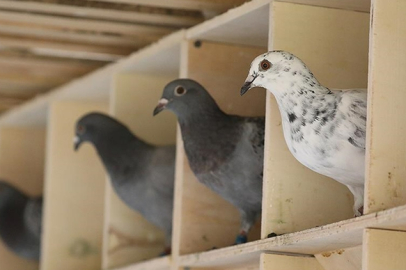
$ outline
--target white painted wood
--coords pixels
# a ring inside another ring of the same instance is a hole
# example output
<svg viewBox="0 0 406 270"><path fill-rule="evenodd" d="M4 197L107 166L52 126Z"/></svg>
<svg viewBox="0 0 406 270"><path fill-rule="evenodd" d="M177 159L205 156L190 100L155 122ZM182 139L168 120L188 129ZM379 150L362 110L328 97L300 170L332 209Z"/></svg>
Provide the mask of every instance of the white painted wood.
<svg viewBox="0 0 406 270"><path fill-rule="evenodd" d="M43 226L42 257L41 270L51 270L58 269L63 270L78 269L99 270L101 265L101 257L104 205L104 186L105 172L93 146L85 144L75 153L73 143L76 120L84 114L94 110L103 112L107 110L107 103L101 103L57 101L51 104L49 112L49 119L47 127L47 144L46 155L44 209Z"/></svg>
<svg viewBox="0 0 406 270"><path fill-rule="evenodd" d="M267 239L265 239L241 245L224 248L220 250L213 250L179 257L179 266L200 267L215 267L225 266L237 261L253 261L257 260L262 252L268 252L298 254L306 254L310 255L353 247L360 246L363 242L363 232L365 228L380 228L406 231L406 205L376 213L315 228Z"/></svg>
<svg viewBox="0 0 406 270"><path fill-rule="evenodd" d="M362 270L380 270L384 269L397 270L401 270L405 269L406 261L406 232L390 231L371 229L366 229L364 233L364 240L363 247L364 251L363 256L363 265Z"/></svg>
<svg viewBox="0 0 406 270"><path fill-rule="evenodd" d="M341 9L344 9L356 11L369 12L371 3L371 0L277 0L275 1L283 2L298 3L296 4L311 5L325 7Z"/></svg>
<svg viewBox="0 0 406 270"><path fill-rule="evenodd" d="M270 254L262 253L260 259L260 270L325 270L314 257L304 257L294 256L282 255Z"/></svg>
<svg viewBox="0 0 406 270"><path fill-rule="evenodd" d="M345 249L341 249L337 250L320 253L315 255L315 256L319 263L323 266L324 270L361 270L362 268L362 245Z"/></svg>
<svg viewBox="0 0 406 270"><path fill-rule="evenodd" d="M368 96L368 106L366 170L366 181L367 185L364 211L368 213L406 204L406 138L405 134L406 126L406 107L403 103L406 99L406 91L404 83L406 74L406 55L404 51L406 44L406 20L404 16L406 9L406 2L401 0L387 1L373 0L371 23L370 58Z"/></svg>
<svg viewBox="0 0 406 270"><path fill-rule="evenodd" d="M135 264L127 266L120 268L116 268L113 270L169 270L172 262L170 258L168 257L161 257L163 258L158 258Z"/></svg>
<svg viewBox="0 0 406 270"><path fill-rule="evenodd" d="M270 0L259 0L249 2L237 8L231 10L223 14L189 29L187 33L187 39L199 39L232 44L247 45L258 47L267 47L269 18L269 6Z"/></svg>

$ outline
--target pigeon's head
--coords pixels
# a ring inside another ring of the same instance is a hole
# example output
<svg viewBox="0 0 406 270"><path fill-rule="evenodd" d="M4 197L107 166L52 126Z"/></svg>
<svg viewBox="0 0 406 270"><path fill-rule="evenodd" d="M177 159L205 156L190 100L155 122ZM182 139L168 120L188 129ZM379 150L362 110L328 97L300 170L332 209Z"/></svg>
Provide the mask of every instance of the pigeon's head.
<svg viewBox="0 0 406 270"><path fill-rule="evenodd" d="M91 112L81 117L76 123L75 130L74 145L74 149L77 151L83 142L89 142L94 144L96 142L104 139L115 132L119 129L126 129L123 125L116 120L105 114L96 112Z"/></svg>
<svg viewBox="0 0 406 270"><path fill-rule="evenodd" d="M0 197L4 194L10 191L12 191L16 189L14 188L9 184L5 181L4 180L0 180Z"/></svg>
<svg viewBox="0 0 406 270"><path fill-rule="evenodd" d="M212 108L218 108L216 103L204 87L195 81L190 79L177 79L167 84L164 88L162 96L157 105L153 113L154 116L166 109L170 110L178 116L178 118L190 116L196 113L202 113L207 111Z"/></svg>
<svg viewBox="0 0 406 270"><path fill-rule="evenodd" d="M241 95L243 95L249 90L254 87L262 87L267 89L276 94L277 89L287 89L284 87L281 88L277 86L289 86L293 80L303 80L303 77L307 76L313 78L313 75L303 62L299 58L288 52L282 51L272 51L260 55L252 61L249 73L244 84L241 89Z"/></svg>

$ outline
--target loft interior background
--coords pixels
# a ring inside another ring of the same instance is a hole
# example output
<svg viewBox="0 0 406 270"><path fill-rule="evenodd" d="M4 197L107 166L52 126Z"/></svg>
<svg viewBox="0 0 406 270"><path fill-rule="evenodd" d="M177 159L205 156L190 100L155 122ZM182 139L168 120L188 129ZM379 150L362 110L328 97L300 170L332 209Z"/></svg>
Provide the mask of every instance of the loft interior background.
<svg viewBox="0 0 406 270"><path fill-rule="evenodd" d="M127 55L142 48L168 34L182 28L187 28L241 4L248 0L82 0L0 0L0 113L5 111L43 93Z"/></svg>

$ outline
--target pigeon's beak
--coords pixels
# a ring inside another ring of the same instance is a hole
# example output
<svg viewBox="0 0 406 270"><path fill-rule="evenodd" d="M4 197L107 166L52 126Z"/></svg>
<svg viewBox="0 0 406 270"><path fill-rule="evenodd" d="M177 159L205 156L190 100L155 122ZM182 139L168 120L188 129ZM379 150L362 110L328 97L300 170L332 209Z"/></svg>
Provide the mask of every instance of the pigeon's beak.
<svg viewBox="0 0 406 270"><path fill-rule="evenodd" d="M241 89L241 93L240 91L241 96L243 95L254 86L251 84L254 82L257 77L257 76L252 75L250 74L247 78L244 84Z"/></svg>
<svg viewBox="0 0 406 270"><path fill-rule="evenodd" d="M79 148L82 142L81 138L77 135L73 138L74 148L74 149L76 152Z"/></svg>
<svg viewBox="0 0 406 270"><path fill-rule="evenodd" d="M168 100L164 98L163 98L159 100L158 104L154 110L153 112L153 116L157 115L159 113L165 109L167 104L168 104Z"/></svg>

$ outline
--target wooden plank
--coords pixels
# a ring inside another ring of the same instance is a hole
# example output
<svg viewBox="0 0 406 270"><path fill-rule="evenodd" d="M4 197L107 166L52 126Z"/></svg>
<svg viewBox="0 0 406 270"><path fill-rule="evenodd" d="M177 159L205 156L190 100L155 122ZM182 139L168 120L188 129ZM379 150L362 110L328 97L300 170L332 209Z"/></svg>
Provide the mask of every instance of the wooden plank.
<svg viewBox="0 0 406 270"><path fill-rule="evenodd" d="M177 29L160 26L150 26L135 24L131 24L115 22L109 22L85 19L77 18L68 18L45 15L23 14L18 12L6 11L0 11L0 24L16 24L28 26L31 28L46 28L64 30L68 29L73 30L87 31L103 33L115 33L124 35L135 36L142 40L148 40L152 41L159 37L170 33Z"/></svg>
<svg viewBox="0 0 406 270"><path fill-rule="evenodd" d="M171 262L170 257L166 256L165 257L157 258L143 262L138 263L120 268L116 268L113 270L148 270L146 269L155 270L170 270L170 268Z"/></svg>
<svg viewBox="0 0 406 270"><path fill-rule="evenodd" d="M2 126L0 129L0 178L9 182L31 195L41 195L43 188L44 176L43 178L45 147L45 131L42 127L28 128L15 128ZM6 269L25 270L38 270L39 266L37 262L24 260L13 253L2 244L0 239L0 259L2 268Z"/></svg>
<svg viewBox="0 0 406 270"><path fill-rule="evenodd" d="M305 257L293 256L279 255L262 253L261 255L260 270L325 270L314 257Z"/></svg>
<svg viewBox="0 0 406 270"><path fill-rule="evenodd" d="M269 0L258 0L249 2L239 7L229 11L210 20L189 29L187 33L188 39L199 39L225 43L254 46L259 47L267 47L268 43L269 21Z"/></svg>
<svg viewBox="0 0 406 270"><path fill-rule="evenodd" d="M406 128L406 108L404 104L406 97L406 90L404 86L404 79L406 75L406 56L402 52L406 45L406 38L404 34L406 30L406 21L403 15L406 11L406 1L387 1L375 0L373 4L371 22L370 63L369 68L368 105L366 175L366 204L364 209L368 213L406 204L406 139L404 135Z"/></svg>
<svg viewBox="0 0 406 270"><path fill-rule="evenodd" d="M363 244L363 233L365 228L381 228L385 229L406 231L406 206L402 206L395 208L375 213L315 228L252 242L246 244L182 256L179 259L179 265L187 267L224 267L239 262L258 260L261 253L265 252L270 253L290 255L295 254L306 254L311 255L359 246Z"/></svg>
<svg viewBox="0 0 406 270"><path fill-rule="evenodd" d="M343 9L356 11L369 12L371 4L371 0L277 0L275 1L282 2L286 2L299 4L326 7L339 9Z"/></svg>
<svg viewBox="0 0 406 270"><path fill-rule="evenodd" d="M94 0L97 1L109 2L118 3L123 3L135 5L142 5L158 7L174 8L178 9L195 10L205 10L219 12L223 12L230 8L235 7L247 1L245 0L173 0L169 1L161 0L152 1L146 0Z"/></svg>
<svg viewBox="0 0 406 270"><path fill-rule="evenodd" d="M113 21L117 21L157 25L164 25L180 27L185 27L194 25L201 22L204 18L202 16L198 17L189 15L183 16L176 15L158 14L149 13L124 10L104 9L85 6L71 6L66 3L59 4L46 2L38 2L16 1L0 0L0 8L10 10L24 12L33 12L47 14L61 15L80 18L86 18Z"/></svg>
<svg viewBox="0 0 406 270"><path fill-rule="evenodd" d="M152 111L160 97L164 86L176 77L170 76L163 76L132 73L119 74L115 75L111 95L110 112L121 121L127 125L137 136L146 141L155 145L165 145L175 143L176 127L176 118L170 113L158 118L153 118ZM109 194L106 204L108 204L108 212L106 212L106 223L105 225L108 229L107 250L105 250L107 258L104 262L104 268L108 269L121 266L156 257L165 249L163 232L153 225L148 222L138 213L126 206L110 187L106 190Z"/></svg>
<svg viewBox="0 0 406 270"><path fill-rule="evenodd" d="M240 218L237 209L219 196L197 181L188 164L180 139L178 139L175 207L173 251L179 250L180 254L187 254L231 245L239 231ZM241 99L237 93L245 73L241 67L248 66L253 57L265 50L260 48L227 45L208 42L202 42L199 46L195 46L193 41L189 41L182 44L181 77L191 78L203 84L224 111L228 113L251 116L264 114L264 98L265 92L258 91L247 99ZM254 229L250 235L250 240L258 239L258 235ZM192 230L186 228L194 228Z"/></svg>
<svg viewBox="0 0 406 270"><path fill-rule="evenodd" d="M363 247L364 251L363 260L363 270L379 270L383 269L400 270L404 269L406 264L406 258L404 255L406 251L406 232L390 231L371 229L366 229L364 235L364 242Z"/></svg>
<svg viewBox="0 0 406 270"><path fill-rule="evenodd" d="M274 20L272 30L270 49L281 49L289 51L300 57L310 68L322 84L334 88L356 88L365 87L367 82L368 38L369 17L367 13L275 2L271 10ZM270 233L274 232L279 234L301 230L330 223L352 217L353 197L345 186L318 174L301 165L292 155L287 148L282 131L279 109L273 96L268 92L267 103L267 119L264 182L264 214L262 237L266 237Z"/></svg>
<svg viewBox="0 0 406 270"><path fill-rule="evenodd" d="M82 52L95 53L117 55L127 55L139 48L134 46L133 47L127 46L129 47L120 47L104 45L105 46L75 42L70 42L64 41L64 42L52 39L47 39L31 37L27 37L12 35L0 35L1 45L7 47L12 48L45 49L49 49L70 52Z"/></svg>
<svg viewBox="0 0 406 270"><path fill-rule="evenodd" d="M100 270L101 263L102 232L103 228L105 173L103 168L94 148L87 144L82 146L79 152L74 152L72 140L74 133L74 126L77 119L89 111L106 111L107 107L106 103L93 103L58 101L50 105L47 135L46 176L44 220L44 232L41 270L56 269L79 269Z"/></svg>
<svg viewBox="0 0 406 270"><path fill-rule="evenodd" d="M349 248L345 249L341 249L317 254L315 256L319 263L323 266L324 270L340 270L344 269L349 270L362 270L362 246L357 246Z"/></svg>
<svg viewBox="0 0 406 270"><path fill-rule="evenodd" d="M120 48L125 47L141 47L146 45L152 41L159 38L154 39L152 38L148 40L141 40L136 37L127 36L119 35L108 35L100 33L79 32L71 31L63 31L52 29L39 29L27 27L26 26L14 25L9 24L5 25L0 24L0 34L14 35L19 37L28 38L37 38L48 39L58 41L81 42L81 43L97 45L116 46Z"/></svg>

